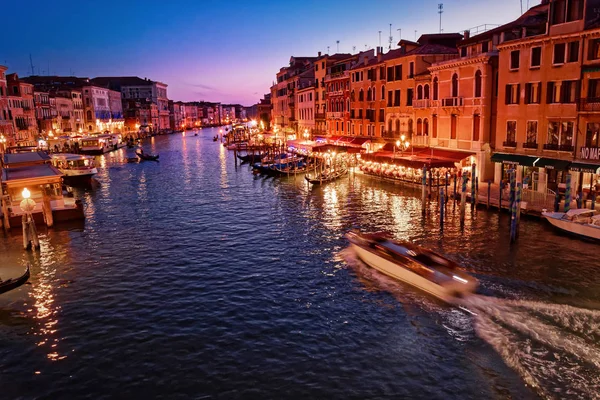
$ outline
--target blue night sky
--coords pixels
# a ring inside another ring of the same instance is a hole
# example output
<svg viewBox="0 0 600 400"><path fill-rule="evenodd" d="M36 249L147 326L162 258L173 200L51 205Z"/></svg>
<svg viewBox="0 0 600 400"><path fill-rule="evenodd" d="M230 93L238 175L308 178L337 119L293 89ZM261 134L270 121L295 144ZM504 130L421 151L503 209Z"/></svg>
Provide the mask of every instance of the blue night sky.
<svg viewBox="0 0 600 400"><path fill-rule="evenodd" d="M336 40L340 40L339 52L349 52L377 46L380 29L383 43L387 50L390 22L395 45L398 40L398 28L402 28L402 38L412 40L424 33L437 33L439 28L438 2L443 2L442 29L446 32L460 31L483 24L503 24L520 16L521 4L519 0L382 0L360 1L354 0L256 1L175 0L171 1L107 0L99 2L75 0L33 1L23 2L11 1L3 5L3 16L18 16L3 19L4 32L0 47L0 63L22 76L30 75L29 53L38 74L67 75L71 72L82 77L134 75L168 83L168 98L186 101L199 100L254 104L268 91L277 71L288 63L290 56L316 56L318 51L336 53ZM529 7L539 4L539 0L530 0ZM523 11L527 8L528 0L523 0Z"/></svg>

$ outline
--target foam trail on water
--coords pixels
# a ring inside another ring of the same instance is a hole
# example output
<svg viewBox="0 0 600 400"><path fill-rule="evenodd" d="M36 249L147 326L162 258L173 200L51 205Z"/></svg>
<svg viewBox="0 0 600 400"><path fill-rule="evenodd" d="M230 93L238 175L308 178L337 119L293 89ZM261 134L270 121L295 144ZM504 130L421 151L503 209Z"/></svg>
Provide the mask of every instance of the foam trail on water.
<svg viewBox="0 0 600 400"><path fill-rule="evenodd" d="M527 384L533 387L542 397L562 399L573 398L600 399L600 346L595 338L600 320L600 312L568 306L529 301L493 299L482 296L473 296L462 301L462 305L475 313L475 326L477 334L494 348L508 365L518 372Z"/></svg>
<svg viewBox="0 0 600 400"><path fill-rule="evenodd" d="M572 306L520 300L507 300L474 295L460 301L457 306L473 314L474 327L477 335L488 343L501 356L505 363L516 371L527 385L531 386L543 399L600 399L600 311L577 308ZM405 285L400 285L394 280L376 272L361 262L351 249L347 248L338 253L338 260L344 261L356 270L359 277L367 278L370 283L374 283L378 288L392 292L400 302L410 301L417 302L428 311L437 312L443 317L448 315L448 310L432 302L422 301L427 299L426 294L419 298L419 292L411 293ZM458 339L464 335L452 333L456 330L453 323L445 329Z"/></svg>

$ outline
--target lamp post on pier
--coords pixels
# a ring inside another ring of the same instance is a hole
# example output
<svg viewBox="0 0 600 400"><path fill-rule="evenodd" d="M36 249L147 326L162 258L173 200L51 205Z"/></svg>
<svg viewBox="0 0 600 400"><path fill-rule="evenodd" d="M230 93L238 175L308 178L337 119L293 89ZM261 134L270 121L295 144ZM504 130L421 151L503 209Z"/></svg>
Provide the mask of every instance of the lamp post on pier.
<svg viewBox="0 0 600 400"><path fill-rule="evenodd" d="M23 199L20 203L20 207L24 213L22 220L23 232L23 243L24 249L28 249L32 246L39 249L40 245L34 221L31 213L35 209L36 203L33 199L30 198L30 192L27 188L23 188L22 195Z"/></svg>

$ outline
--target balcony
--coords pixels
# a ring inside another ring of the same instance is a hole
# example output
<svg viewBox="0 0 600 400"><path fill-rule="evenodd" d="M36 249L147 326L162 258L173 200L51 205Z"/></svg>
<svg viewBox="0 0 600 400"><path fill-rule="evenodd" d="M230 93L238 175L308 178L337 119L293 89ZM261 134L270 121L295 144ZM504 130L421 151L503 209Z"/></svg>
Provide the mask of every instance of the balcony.
<svg viewBox="0 0 600 400"><path fill-rule="evenodd" d="M322 112L324 113L315 113L315 120L325 120L326 118L326 113Z"/></svg>
<svg viewBox="0 0 600 400"><path fill-rule="evenodd" d="M343 112L327 112L326 115L327 115L327 119L339 119L343 118Z"/></svg>
<svg viewBox="0 0 600 400"><path fill-rule="evenodd" d="M421 109L424 108L428 108L430 105L429 99L416 99L418 100L413 100L413 108Z"/></svg>
<svg viewBox="0 0 600 400"><path fill-rule="evenodd" d="M327 92L327 96L341 96L345 93L344 92L343 90L339 90L335 91L331 91Z"/></svg>
<svg viewBox="0 0 600 400"><path fill-rule="evenodd" d="M464 105L464 98L462 97L447 97L442 99L442 107L459 107Z"/></svg>
<svg viewBox="0 0 600 400"><path fill-rule="evenodd" d="M543 147L544 150L550 150L568 152L572 152L574 151L574 147L573 145L569 145L549 144L544 144Z"/></svg>
<svg viewBox="0 0 600 400"><path fill-rule="evenodd" d="M517 146L517 142L515 141L507 141L509 140L503 142L503 144L504 147L509 147L516 148Z"/></svg>
<svg viewBox="0 0 600 400"><path fill-rule="evenodd" d="M348 78L349 76L349 71L340 71L342 72L337 72L330 74L325 77L325 81L327 81L333 79L344 78Z"/></svg>
<svg viewBox="0 0 600 400"><path fill-rule="evenodd" d="M417 135L412 137L412 145L415 146L421 146L428 147L429 145L429 136L421 136Z"/></svg>
<svg viewBox="0 0 600 400"><path fill-rule="evenodd" d="M597 98L581 98L579 102L579 111L588 112L600 112L600 98L595 97Z"/></svg>
<svg viewBox="0 0 600 400"><path fill-rule="evenodd" d="M523 148L528 149L538 149L538 144L535 142L525 142L527 143L523 143Z"/></svg>

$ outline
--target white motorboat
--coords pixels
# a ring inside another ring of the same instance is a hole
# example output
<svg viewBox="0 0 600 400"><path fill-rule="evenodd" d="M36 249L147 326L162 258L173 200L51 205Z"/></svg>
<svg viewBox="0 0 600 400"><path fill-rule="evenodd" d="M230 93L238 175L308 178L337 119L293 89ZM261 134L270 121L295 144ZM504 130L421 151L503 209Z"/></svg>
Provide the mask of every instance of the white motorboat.
<svg viewBox="0 0 600 400"><path fill-rule="evenodd" d="M60 154L53 154L51 161L54 167L64 174L63 178L67 184L72 184L80 182L85 183L90 181L91 179L98 171L95 165L94 157L80 154L58 153Z"/></svg>
<svg viewBox="0 0 600 400"><path fill-rule="evenodd" d="M402 281L431 294L448 303L452 303L461 298L474 293L478 285L477 279L464 272L458 270L458 265L452 261L440 255L410 243L391 240L380 234L364 234L357 231L351 231L346 235L358 257L369 266L391 277Z"/></svg>
<svg viewBox="0 0 600 400"><path fill-rule="evenodd" d="M552 225L561 230L588 238L600 240L600 215L596 210L586 209L572 209L567 212L542 212L542 216L546 218Z"/></svg>

